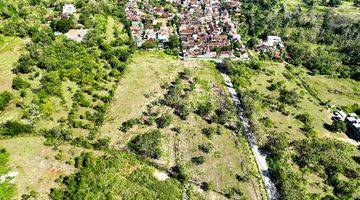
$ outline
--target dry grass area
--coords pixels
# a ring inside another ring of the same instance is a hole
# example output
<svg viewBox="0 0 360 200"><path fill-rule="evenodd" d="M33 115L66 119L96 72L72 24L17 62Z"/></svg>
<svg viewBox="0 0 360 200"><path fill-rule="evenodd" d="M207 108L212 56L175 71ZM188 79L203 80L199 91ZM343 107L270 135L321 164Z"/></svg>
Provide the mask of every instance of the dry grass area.
<svg viewBox="0 0 360 200"><path fill-rule="evenodd" d="M250 80L251 84L246 90L257 90L261 96L272 101L277 103L280 91L270 91L269 86L273 83L284 81L284 87L289 90L294 89L300 96L301 100L296 107L287 105L285 110L290 114L286 115L274 109L270 109L271 105L262 109L257 110L254 114L255 118L255 123L258 127L256 133L260 141L265 141L265 137L270 134L277 133L289 133L291 140L299 140L307 138L306 134L300 129L305 125L295 117L300 114L308 113L314 121L313 126L319 137L331 138L343 141L353 145L360 145L355 140L351 139L344 133L334 133L325 128L324 124L331 124L331 110L325 106L320 104L317 99L306 90L299 77L314 91L318 94L317 96L324 102L330 98L333 104L342 105L348 105L360 101L358 93L358 83L344 79L333 79L318 75L314 76L310 76L302 69L295 69L295 73L299 73L298 77L289 78L289 72L283 63L265 62L265 71L260 71L252 76ZM308 180L307 191L325 194L331 194L332 188L325 183L324 179L313 174L307 174L304 178ZM272 122L270 126L266 126L263 119L268 117ZM293 170L298 171L299 167L292 163ZM261 103L253 102L259 108ZM329 90L336 90L336 93L329 92Z"/></svg>
<svg viewBox="0 0 360 200"><path fill-rule="evenodd" d="M21 53L21 49L25 46L25 42L22 39L9 37L5 37L5 40L0 47L0 92L11 89L12 81L14 75L11 70L13 69L13 65L15 64L19 57Z"/></svg>
<svg viewBox="0 0 360 200"><path fill-rule="evenodd" d="M21 51L25 45L25 41L19 38L5 37L4 41L0 45L0 93L6 91L11 91L12 81L15 75L12 72L14 65L17 61L21 53ZM13 100L0 115L0 123L13 119L18 119L21 115L21 110L15 106L16 100Z"/></svg>
<svg viewBox="0 0 360 200"><path fill-rule="evenodd" d="M279 132L287 132L291 134L292 138L296 139L305 138L300 129L303 125L303 123L296 119L296 115L300 114L309 113L314 120L314 127L320 137L324 137L335 138L352 144L357 145L357 142L347 137L345 133L337 134L331 132L324 127L324 124L331 124L331 110L319 104L319 103L302 85L298 78L289 80L283 75L288 72L283 63L266 62L266 69L272 73L261 73L254 75L251 79L252 84L248 89L255 89L263 95L271 98L277 100L279 93L278 91L270 91L267 87L271 86L271 82L285 81L285 87L288 89L295 89L301 97L301 102L299 103L297 108L290 106L286 106L291 115L287 116L278 111L267 109L257 115L258 119L268 117L272 120L275 126L270 129ZM359 84L349 80L344 80L327 78L319 75L313 76L306 75L306 73L299 71L300 75L299 75L306 83L310 85L311 89L318 92L318 97L324 102L329 99L334 103L338 105L348 105L356 102L360 102L360 98L355 88L357 88ZM329 90L337 90L336 94L330 93ZM265 131L265 127L258 130L261 132ZM259 134L261 136L266 134Z"/></svg>
<svg viewBox="0 0 360 200"><path fill-rule="evenodd" d="M45 138L30 136L28 137L23 137L0 140L0 146L5 148L9 152L10 156L9 165L12 171L16 171L20 173L15 180L17 191L16 199L20 199L22 194L29 194L32 190L39 193L38 199L48 199L47 195L49 194L51 188L56 187L55 179L57 178L62 174L70 174L75 170L72 166L65 164L64 160L59 161L55 159L56 151L52 150L52 148L43 144Z"/></svg>
<svg viewBox="0 0 360 200"><path fill-rule="evenodd" d="M327 78L329 77L319 75L315 76L306 76L305 74L304 79L312 88L312 89L318 93L318 97L323 101L330 101L331 104L338 106L348 106L360 102L360 82L355 81L350 79L341 79Z"/></svg>
<svg viewBox="0 0 360 200"><path fill-rule="evenodd" d="M177 77L179 72L190 68L192 78L197 78L198 82L195 91L191 92L189 98L190 104L196 104L200 99L209 98L214 101L229 97L222 81L222 77L211 63L198 61L186 62L180 61L158 52L139 52L134 55L133 60L119 85L107 115L106 122L99 133L108 136L112 139L112 144L123 148L135 135L156 129L156 125L149 126L143 125L138 125L126 132L119 131L121 124L130 119L141 118L144 111L151 105L151 110L158 113L171 115L173 119L170 126L160 130L163 134L163 154L161 159L154 161L166 168L179 164L186 166L191 180L199 183L208 182L213 184L213 190L208 192L201 190L193 190L194 195L202 199L222 199L226 197L216 192L226 192L231 188L241 188L250 199L262 199L264 193L259 175L246 140L241 136L235 137L230 130L223 128L223 134L217 135L210 139L202 134L202 129L211 126L203 118L193 113L184 121L174 114L172 108L159 104L152 104L155 100L162 99L168 89L160 87L165 83L169 83ZM199 151L199 144L212 143L212 151L206 154ZM195 165L190 159L203 154L205 158L205 163L201 165ZM236 174L246 174L250 177L249 181L241 182L236 179ZM175 133L174 128L180 128L180 133Z"/></svg>
<svg viewBox="0 0 360 200"><path fill-rule="evenodd" d="M323 12L328 9L329 9L336 13L349 17L356 19L357 18L360 16L360 8L354 6L353 1L341 1L341 5L336 7L329 7L321 5L318 4L322 1L318 1L318 3L314 6L314 10L319 12ZM285 7L292 10L296 9L298 5L299 6L304 10L309 10L309 7L305 4L303 0L285 0L284 3Z"/></svg>
<svg viewBox="0 0 360 200"><path fill-rule="evenodd" d="M156 52L137 52L133 57L132 62L128 67L127 72L121 80L110 107L108 110L104 124L100 132L103 135L114 139L113 141L119 139L120 133L118 129L121 125L125 121L135 117L139 117L143 111L145 111L146 107L154 97L158 95L161 90L160 85L171 80L183 67L180 62L162 53Z"/></svg>

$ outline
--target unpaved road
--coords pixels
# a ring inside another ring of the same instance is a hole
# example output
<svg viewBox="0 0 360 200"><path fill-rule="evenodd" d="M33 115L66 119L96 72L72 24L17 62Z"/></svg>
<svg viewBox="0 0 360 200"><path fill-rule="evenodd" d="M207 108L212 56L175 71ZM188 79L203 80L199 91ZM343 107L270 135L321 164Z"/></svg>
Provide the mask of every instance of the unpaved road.
<svg viewBox="0 0 360 200"><path fill-rule="evenodd" d="M251 148L256 161L257 165L262 176L263 182L265 186L268 195L268 199L275 200L279 198L276 188L273 182L271 181L268 167L266 161L266 155L260 152L259 148L255 141L253 134L250 130L249 120L243 111L244 111L243 106L240 101L234 88L230 78L228 75L222 73L222 75L225 81L227 89L231 95L233 101L235 105L238 110L238 115L243 124L244 131Z"/></svg>

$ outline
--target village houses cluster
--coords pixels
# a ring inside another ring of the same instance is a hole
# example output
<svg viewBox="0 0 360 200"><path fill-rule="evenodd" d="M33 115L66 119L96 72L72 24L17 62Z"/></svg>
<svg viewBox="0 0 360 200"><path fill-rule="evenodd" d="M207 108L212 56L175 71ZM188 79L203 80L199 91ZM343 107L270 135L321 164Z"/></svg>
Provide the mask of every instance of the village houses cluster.
<svg viewBox="0 0 360 200"><path fill-rule="evenodd" d="M153 42L160 47L164 47L169 43L171 36L179 37L181 44L181 53L184 58L203 58L207 59L216 58L248 59L248 55L233 21L230 13L238 13L241 6L240 1L232 0L170 0L160 3L155 3L148 0L129 0L125 7L125 12L127 17L131 24L130 29L133 38L137 46L141 47L147 42ZM283 43L280 37L276 36L268 36L266 41L261 41L256 48L259 51L274 51L277 56L284 47ZM70 39L79 42L83 40L89 29L81 29L72 29L63 35ZM76 14L76 7L72 4L65 4L63 7L61 17L66 18Z"/></svg>
<svg viewBox="0 0 360 200"><path fill-rule="evenodd" d="M237 33L236 28L229 14L228 8L238 9L240 6L240 2L232 0L225 2L220 2L220 0L182 0L182 6L183 10L180 14L179 27L179 32L182 43L184 57L198 57L213 58L217 57L224 58L231 58L235 57L234 50L238 51L237 57L245 53L245 49L242 44L240 35ZM178 0L174 3L180 3L180 0ZM228 4L225 8L224 4ZM233 48L237 45L237 49Z"/></svg>
<svg viewBox="0 0 360 200"><path fill-rule="evenodd" d="M142 0L129 0L126 5L125 10L127 17L130 21L131 25L130 29L134 40L138 47L142 46L144 42L148 41L155 40L163 44L169 42L170 35L174 33L174 28L168 25L175 15L170 8L166 8L162 6L155 6L150 4L148 0L140 1Z"/></svg>
<svg viewBox="0 0 360 200"><path fill-rule="evenodd" d="M183 57L210 58L238 58L242 56L247 57L246 51L241 39L231 18L229 11L236 12L241 6L239 1L231 0L219 1L221 0L177 0L167 1L166 6L162 5L151 5L148 0L130 0L125 7L126 14L131 23L130 29L134 40L138 47L142 46L147 41L152 40L156 40L160 45L168 43L171 35L175 35L180 39L182 47L182 52Z"/></svg>

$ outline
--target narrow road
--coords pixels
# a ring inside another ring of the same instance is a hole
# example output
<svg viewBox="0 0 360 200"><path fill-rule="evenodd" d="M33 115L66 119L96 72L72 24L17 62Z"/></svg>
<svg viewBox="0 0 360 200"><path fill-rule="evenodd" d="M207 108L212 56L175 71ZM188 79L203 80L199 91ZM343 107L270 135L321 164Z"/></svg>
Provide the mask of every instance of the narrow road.
<svg viewBox="0 0 360 200"><path fill-rule="evenodd" d="M238 115L243 124L244 131L254 156L261 175L268 195L268 199L275 200L279 198L276 188L273 182L271 181L269 172L268 167L266 161L266 155L260 152L258 145L255 143L255 139L252 132L250 130L249 120L243 111L244 111L243 106L240 101L234 88L230 78L228 75L222 73L222 75L225 81L228 90L238 111Z"/></svg>

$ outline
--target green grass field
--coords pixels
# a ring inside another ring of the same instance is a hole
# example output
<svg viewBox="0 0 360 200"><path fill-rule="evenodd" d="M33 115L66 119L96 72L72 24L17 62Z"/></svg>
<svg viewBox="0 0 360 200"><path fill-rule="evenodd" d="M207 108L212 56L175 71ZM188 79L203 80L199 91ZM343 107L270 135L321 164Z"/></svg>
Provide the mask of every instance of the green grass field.
<svg viewBox="0 0 360 200"><path fill-rule="evenodd" d="M8 151L10 155L8 164L12 171L16 171L20 173L15 179L15 183L17 191L16 199L21 199L21 194L29 194L33 190L39 193L38 199L47 199L47 196L50 191L50 188L56 187L55 179L57 178L62 174L70 174L74 170L72 166L65 164L65 160L59 161L55 159L56 151L52 150L52 148L43 144L45 139L41 137L34 137L23 137L0 140L0 145Z"/></svg>
<svg viewBox="0 0 360 200"><path fill-rule="evenodd" d="M214 186L214 191L226 192L229 188L233 187L242 189L250 199L261 199L263 194L262 184L257 169L246 140L241 135L238 139L232 135L231 131L225 128L222 135L215 136L211 140L202 134L201 129L210 125L200 117L191 113L187 120L182 120L173 114L173 110L169 107L161 105L154 105L150 110L160 113L166 113L171 115L173 120L170 126L161 130L163 134L163 155L161 159L153 161L167 169L177 164L185 165L189 171L190 179L197 182L211 182ZM159 52L137 52L133 57L133 61L128 68L127 72L121 81L111 105L108 111L105 123L100 132L103 136L109 136L112 140L112 144L119 148L125 147L128 142L136 135L140 133L144 133L155 128L155 126L138 125L126 132L122 132L118 130L123 122L135 118L141 118L144 111L157 99L161 99L167 91L160 86L173 80L178 76L178 72L182 71L186 68L190 70L192 78L196 78L199 82L194 92L189 93L189 100L190 104L196 104L199 99L204 99L207 95L213 101L219 101L228 96L220 75L213 64L208 62L182 62ZM224 198L224 196L214 192L205 192L194 186L194 191L197 191L199 195L206 199L211 198ZM213 149L211 153L205 154L198 150L198 145L212 142ZM200 155L204 155L206 162L198 166L191 162L191 158ZM236 180L236 174L247 174L251 179L247 182L240 182ZM172 128L180 128L180 133L176 134Z"/></svg>
<svg viewBox="0 0 360 200"><path fill-rule="evenodd" d="M284 63L264 62L265 70L254 73L250 80L251 86L242 89L251 90L257 90L261 96L265 97L273 102L278 102L279 91L270 91L268 88L273 82L284 81L284 87L288 89L295 89L298 94L300 94L301 100L297 107L290 106L286 106L286 110L290 111L288 116L269 107L255 111L254 115L255 123L258 127L256 130L258 141L263 142L268 134L285 132L289 133L291 140L298 140L308 138L301 129L304 124L295 118L299 114L308 113L314 121L314 130L318 133L318 137L331 138L343 141L353 145L359 145L356 141L351 139L344 133L334 133L324 128L324 124L332 124L331 118L332 114L330 109L323 105L306 90L299 77L317 94L316 96L323 102L330 100L332 104L339 105L349 105L360 101L358 93L358 83L351 80L343 79L334 79L319 75L311 76L306 74L306 70L297 68L293 71L299 74L291 79L287 79L289 71L285 67ZM323 179L315 174L307 173L304 178L308 180L306 188L310 192L315 192L323 195L332 193L332 187L326 184ZM272 126L265 126L262 119L268 117L272 122ZM299 169L297 165L293 164L293 170L298 171ZM336 93L329 91L337 91Z"/></svg>
<svg viewBox="0 0 360 200"><path fill-rule="evenodd" d="M128 67L127 71L120 83L106 115L106 119L100 133L105 136L108 136L114 139L113 141L120 139L121 143L124 137L119 138L120 134L116 127L118 127L125 121L138 116L146 109L146 105L159 94L161 90L160 85L171 80L183 67L179 62L164 54L159 52L137 52L133 57L132 62Z"/></svg>
<svg viewBox="0 0 360 200"><path fill-rule="evenodd" d="M12 72L13 66L16 62L21 54L21 50L25 45L24 41L22 39L9 37L5 37L4 41L0 44L0 92L11 89L12 80L14 76Z"/></svg>
<svg viewBox="0 0 360 200"><path fill-rule="evenodd" d="M4 37L3 43L0 43L0 93L6 91L12 91L12 81L15 76L12 72L12 70L20 55L25 45L26 41L19 38L9 37ZM15 106L17 100L15 99L10 102L10 103L0 115L0 123L4 122L11 119L18 119L21 115L21 110Z"/></svg>
<svg viewBox="0 0 360 200"><path fill-rule="evenodd" d="M325 76L317 75L319 76L306 76L305 74L304 79L318 94L318 97L323 101L330 101L331 104L337 106L346 106L354 104L360 102L360 83L356 81L348 79L339 79L329 78Z"/></svg>
<svg viewBox="0 0 360 200"><path fill-rule="evenodd" d="M270 86L272 79L274 82L281 81L285 81L285 87L289 89L295 89L301 96L301 101L297 108L290 106L287 107L291 115L286 116L277 111L272 111L269 109L265 109L263 113L258 113L258 119L269 116L275 125L272 130L279 132L289 132L293 138L303 138L305 137L299 129L304 125L294 117L299 114L309 113L314 120L314 129L318 132L320 137L324 137L335 138L353 144L358 144L353 140L349 139L344 133L338 134L333 133L324 128L324 124L331 124L331 110L320 104L303 86L301 82L298 78L291 80L287 80L283 75L288 71L283 64L271 62L265 62L266 69L275 72L271 75L262 72L256 75L251 78L252 85L247 89L255 89L265 96L269 96L273 99L277 99L280 93L276 91L271 91L266 87ZM343 79L334 79L319 75L314 76L310 76L305 73L303 69L299 69L299 77L310 86L312 90L316 92L318 97L324 102L328 100L335 105L350 105L360 101L357 89L359 84L355 81ZM328 91L337 91L332 93ZM262 132L261 128L259 131Z"/></svg>
<svg viewBox="0 0 360 200"><path fill-rule="evenodd" d="M339 14L353 18L358 18L360 15L360 8L356 7L353 5L353 1L349 0L351 1L342 1L341 5L337 7L328 7L321 5L315 5L314 8L315 11L323 12L324 11L327 9L329 9ZM292 10L299 6L304 10L308 10L310 8L301 0L288 0L284 1L285 8Z"/></svg>

